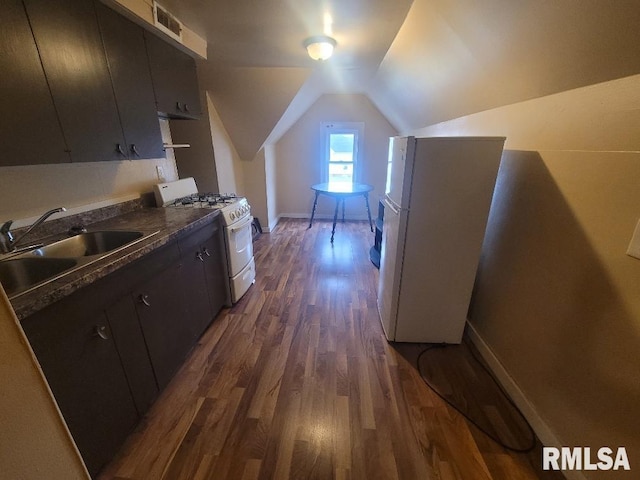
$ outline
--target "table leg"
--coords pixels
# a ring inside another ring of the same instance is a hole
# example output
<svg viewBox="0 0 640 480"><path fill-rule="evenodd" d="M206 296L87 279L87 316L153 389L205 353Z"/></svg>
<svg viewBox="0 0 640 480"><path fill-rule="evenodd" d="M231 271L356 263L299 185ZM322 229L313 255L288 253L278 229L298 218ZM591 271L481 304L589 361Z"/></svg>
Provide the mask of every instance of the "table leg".
<svg viewBox="0 0 640 480"><path fill-rule="evenodd" d="M332 232L331 239L331 243L333 243L335 230L337 219L340 203L345 201L343 199L337 198L336 200L336 204L333 221ZM344 207L344 202L343 205Z"/></svg>
<svg viewBox="0 0 640 480"><path fill-rule="evenodd" d="M342 220L343 224L345 220L345 201L346 200L342 199Z"/></svg>
<svg viewBox="0 0 640 480"><path fill-rule="evenodd" d="M320 193L316 192L315 195L310 222L308 228L311 228L315 213L319 194Z"/></svg>
<svg viewBox="0 0 640 480"><path fill-rule="evenodd" d="M364 193L364 194L366 205L367 213L371 231L372 232L374 231L373 226L370 210L369 200L368 197L368 192Z"/></svg>

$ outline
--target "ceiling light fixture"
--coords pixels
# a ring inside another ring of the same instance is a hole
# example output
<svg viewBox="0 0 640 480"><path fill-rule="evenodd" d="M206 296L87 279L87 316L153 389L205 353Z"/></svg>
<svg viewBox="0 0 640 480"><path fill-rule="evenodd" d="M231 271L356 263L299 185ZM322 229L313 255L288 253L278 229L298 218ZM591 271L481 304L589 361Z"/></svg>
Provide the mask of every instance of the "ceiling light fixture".
<svg viewBox="0 0 640 480"><path fill-rule="evenodd" d="M326 35L318 35L307 38L303 43L310 57L315 60L322 61L327 60L333 53L334 48L336 45L336 40Z"/></svg>

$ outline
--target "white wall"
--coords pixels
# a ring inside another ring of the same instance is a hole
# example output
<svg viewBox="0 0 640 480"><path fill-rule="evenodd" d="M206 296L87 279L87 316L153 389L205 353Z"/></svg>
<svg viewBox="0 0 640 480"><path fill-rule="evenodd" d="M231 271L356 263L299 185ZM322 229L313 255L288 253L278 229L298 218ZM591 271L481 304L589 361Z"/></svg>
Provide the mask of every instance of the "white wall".
<svg viewBox="0 0 640 480"><path fill-rule="evenodd" d="M279 187L278 183L276 165L277 157L275 145L266 145L263 149L265 162L265 181L267 205L268 217L268 231L271 231L276 225L278 221L277 208L277 192Z"/></svg>
<svg viewBox="0 0 640 480"><path fill-rule="evenodd" d="M177 179L175 162L171 159L162 159L67 164L0 167L0 221L25 219L25 222L17 222L16 227L26 224L47 210L61 205L67 208L89 209L138 197L143 193L151 192L154 184L159 183L155 166L162 166L168 181Z"/></svg>
<svg viewBox="0 0 640 480"><path fill-rule="evenodd" d="M8 479L18 479L85 480L90 478L72 439L57 408L50 391L1 285L0 286L0 383L2 390L0 397L0 414L2 429L0 436L0 460L1 470L0 477Z"/></svg>
<svg viewBox="0 0 640 480"><path fill-rule="evenodd" d="M640 356L640 261L624 254L640 214L640 58L638 54L640 12L635 2L612 2L604 9L601 2L511 2L507 0L415 0L407 17L368 91L374 103L404 135L505 135L507 139L469 315L471 325L525 401L544 441L570 446L627 446L633 471L629 474L583 472L588 479L635 478L640 461L640 440L636 426L640 424Z"/></svg>
<svg viewBox="0 0 640 480"><path fill-rule="evenodd" d="M584 472L588 478L636 478L640 462L640 411L637 407L640 401L640 261L625 254L640 213L640 74L475 114L414 131L417 135L504 135L508 136L491 212L469 316L470 322L562 445L626 447L632 466L631 474Z"/></svg>
<svg viewBox="0 0 640 480"><path fill-rule="evenodd" d="M264 230L268 232L270 229L269 221L270 215L268 205L267 189L266 166L265 152L262 148L252 161L243 161L241 162L246 192L245 193L251 207L251 212L254 217L258 218ZM276 227L275 223L270 226Z"/></svg>
<svg viewBox="0 0 640 480"><path fill-rule="evenodd" d="M377 199L384 194L388 148L388 138L396 134L395 130L365 95L332 94L321 96L309 109L281 138L276 145L276 174L277 216L309 217L313 202L313 193L309 186L321 182L321 123L326 122L364 122L364 140L360 158L361 175L359 181L373 185L375 189L370 194L372 214L375 218L377 210ZM359 197L346 201L346 215L350 217L367 218L364 203ZM334 206L333 200L325 197L320 197L316 214L320 217L325 216L333 216Z"/></svg>
<svg viewBox="0 0 640 480"><path fill-rule="evenodd" d="M227 193L235 192L239 194L244 194L243 174L241 161L215 108L208 93L206 93L206 99L208 107L215 160L218 187L220 192Z"/></svg>

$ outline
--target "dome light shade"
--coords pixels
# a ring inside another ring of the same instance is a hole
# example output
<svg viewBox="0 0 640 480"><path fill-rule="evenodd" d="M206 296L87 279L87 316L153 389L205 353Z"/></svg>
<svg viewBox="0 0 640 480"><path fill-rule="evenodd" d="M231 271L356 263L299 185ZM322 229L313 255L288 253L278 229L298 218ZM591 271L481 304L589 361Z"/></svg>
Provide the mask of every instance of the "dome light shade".
<svg viewBox="0 0 640 480"><path fill-rule="evenodd" d="M303 43L310 57L314 60L323 61L327 59L332 55L336 42L333 38L325 35L317 35L319 36L308 37Z"/></svg>

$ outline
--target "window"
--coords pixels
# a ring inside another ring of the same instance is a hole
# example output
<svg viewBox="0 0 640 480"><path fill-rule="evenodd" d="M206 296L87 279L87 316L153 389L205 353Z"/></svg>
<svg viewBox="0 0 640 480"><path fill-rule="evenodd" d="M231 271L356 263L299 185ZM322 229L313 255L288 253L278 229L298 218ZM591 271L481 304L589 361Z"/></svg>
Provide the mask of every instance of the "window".
<svg viewBox="0 0 640 480"><path fill-rule="evenodd" d="M359 139L361 138L362 124L323 124L324 140L324 158L322 163L323 167L322 178L327 182L337 184L350 184L357 181L357 167Z"/></svg>

